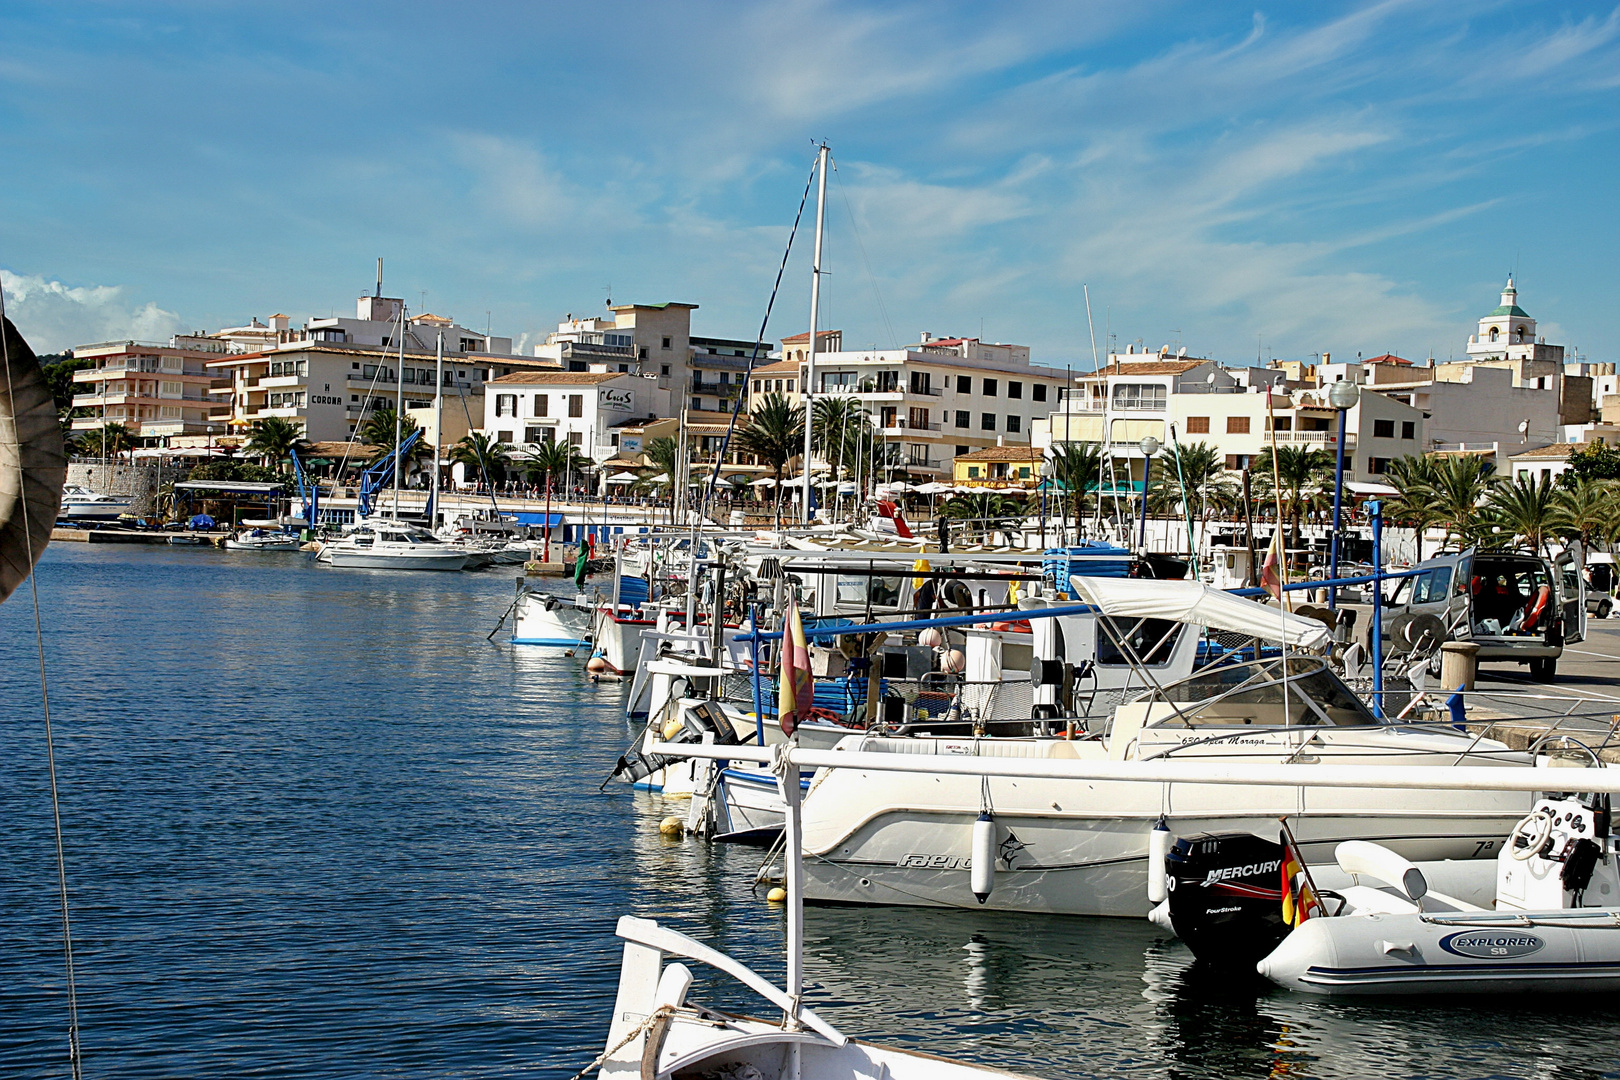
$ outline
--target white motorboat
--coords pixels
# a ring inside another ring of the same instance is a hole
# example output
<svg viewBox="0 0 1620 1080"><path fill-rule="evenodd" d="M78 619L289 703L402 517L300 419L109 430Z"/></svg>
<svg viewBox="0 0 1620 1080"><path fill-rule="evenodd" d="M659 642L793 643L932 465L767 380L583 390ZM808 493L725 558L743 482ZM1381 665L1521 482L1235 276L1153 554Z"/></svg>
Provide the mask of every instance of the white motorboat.
<svg viewBox="0 0 1620 1080"><path fill-rule="evenodd" d="M95 492L80 485L68 485L63 490L61 505L58 514L58 519L116 519L129 511L134 502L133 497L112 495Z"/></svg>
<svg viewBox="0 0 1620 1080"><path fill-rule="evenodd" d="M254 551L298 551L302 545L298 535L280 531L273 531L260 528L250 528L242 531L224 541L224 547L229 550Z"/></svg>
<svg viewBox="0 0 1620 1080"><path fill-rule="evenodd" d="M425 530L391 519L368 519L339 539L323 546L317 556L319 560L341 568L459 571L467 565L467 554L445 544Z"/></svg>
<svg viewBox="0 0 1620 1080"><path fill-rule="evenodd" d="M1146 906L1150 832L1164 818L1178 834L1274 830L1277 817L1288 815L1306 852L1324 856L1345 839L1375 839L1414 859L1475 858L1491 852L1530 804L1522 794L1487 791L1459 793L1127 783L1075 783L1064 780L992 780L922 773L883 779L859 769L831 769L819 776L806 801L807 896L820 901L989 908L1087 915L1142 916ZM1147 700L1120 706L1108 732L1078 739L846 738L843 748L886 754L1001 757L1084 762L1179 762L1418 766L1461 761L1502 767L1531 764L1529 756L1447 727L1381 723L1316 658L1294 657L1288 663L1287 694L1294 707L1285 714L1281 659L1219 668L1170 686ZM994 893L979 898L969 884L975 823L987 813L993 821L999 875Z"/></svg>

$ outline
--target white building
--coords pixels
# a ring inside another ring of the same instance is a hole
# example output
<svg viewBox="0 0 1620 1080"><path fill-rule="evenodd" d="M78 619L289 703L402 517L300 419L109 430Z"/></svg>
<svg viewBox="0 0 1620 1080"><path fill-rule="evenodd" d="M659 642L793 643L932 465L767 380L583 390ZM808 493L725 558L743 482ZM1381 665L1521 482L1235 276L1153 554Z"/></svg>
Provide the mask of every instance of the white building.
<svg viewBox="0 0 1620 1080"><path fill-rule="evenodd" d="M896 350L819 350L822 344L842 344L837 330L818 335L813 396L848 395L859 401L891 448L896 471L934 479L949 478L954 458L988 446L1028 444L1034 424L1052 410L1067 379L1062 371L1030 364L1028 347L961 338L937 339L926 333L918 343ZM755 409L766 395L779 392L802 401L808 336L803 334L782 339L784 361L757 370L750 391L750 409Z"/></svg>
<svg viewBox="0 0 1620 1080"><path fill-rule="evenodd" d="M659 393L656 378L616 372L578 372L526 371L498 377L485 386L483 431L493 439L524 450L549 442L564 442L579 448L581 454L599 463L615 456L619 448L621 429L641 425L657 414L653 405Z"/></svg>

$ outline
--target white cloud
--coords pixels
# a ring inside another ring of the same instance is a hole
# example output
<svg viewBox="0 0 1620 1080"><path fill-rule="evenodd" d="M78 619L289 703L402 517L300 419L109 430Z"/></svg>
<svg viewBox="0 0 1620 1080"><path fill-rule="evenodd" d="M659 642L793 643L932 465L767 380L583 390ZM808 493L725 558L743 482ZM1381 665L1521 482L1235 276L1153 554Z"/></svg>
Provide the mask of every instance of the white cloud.
<svg viewBox="0 0 1620 1080"><path fill-rule="evenodd" d="M0 287L4 288L6 313L36 353L51 353L98 341L129 339L144 341L165 341L185 328L178 315L149 302L138 306L125 299L123 286L69 286L46 277L0 270Z"/></svg>

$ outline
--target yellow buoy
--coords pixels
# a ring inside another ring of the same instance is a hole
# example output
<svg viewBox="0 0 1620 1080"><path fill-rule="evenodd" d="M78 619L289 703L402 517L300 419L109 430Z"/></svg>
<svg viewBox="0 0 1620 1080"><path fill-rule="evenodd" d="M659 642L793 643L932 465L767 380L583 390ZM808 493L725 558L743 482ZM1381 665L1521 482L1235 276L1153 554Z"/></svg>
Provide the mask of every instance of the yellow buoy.
<svg viewBox="0 0 1620 1080"><path fill-rule="evenodd" d="M678 816L671 815L661 820L659 827L660 834L669 837L680 837L684 831L684 820Z"/></svg>
<svg viewBox="0 0 1620 1080"><path fill-rule="evenodd" d="M672 739L683 730L683 721L678 718L674 718L666 722L662 730L662 737L667 741Z"/></svg>
<svg viewBox="0 0 1620 1080"><path fill-rule="evenodd" d="M784 888L778 886L771 889L767 894L767 901L774 903L782 903L786 902L788 895Z"/></svg>

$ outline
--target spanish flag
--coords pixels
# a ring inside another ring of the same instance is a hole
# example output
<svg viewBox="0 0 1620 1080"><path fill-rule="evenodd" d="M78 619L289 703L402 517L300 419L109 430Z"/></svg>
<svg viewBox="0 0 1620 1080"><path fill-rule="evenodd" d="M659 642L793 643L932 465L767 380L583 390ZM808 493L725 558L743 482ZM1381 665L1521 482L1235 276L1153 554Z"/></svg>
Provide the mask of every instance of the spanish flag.
<svg viewBox="0 0 1620 1080"><path fill-rule="evenodd" d="M1291 927L1296 927L1308 919L1321 913L1321 905L1310 885L1301 856L1285 834L1281 839L1284 851L1281 869L1282 914L1284 923Z"/></svg>
<svg viewBox="0 0 1620 1080"><path fill-rule="evenodd" d="M782 650L779 677L777 712L783 736L791 736L801 720L808 717L813 706L813 680L807 640L796 600L790 600L783 625Z"/></svg>

